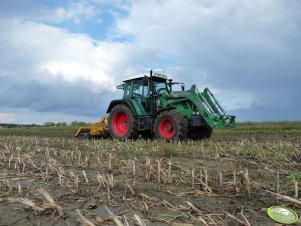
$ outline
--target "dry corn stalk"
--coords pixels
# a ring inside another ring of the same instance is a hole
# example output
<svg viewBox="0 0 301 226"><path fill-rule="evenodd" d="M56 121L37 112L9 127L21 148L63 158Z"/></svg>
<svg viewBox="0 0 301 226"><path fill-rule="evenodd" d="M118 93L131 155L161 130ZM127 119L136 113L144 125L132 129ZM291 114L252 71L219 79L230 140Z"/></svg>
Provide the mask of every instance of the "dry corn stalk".
<svg viewBox="0 0 301 226"><path fill-rule="evenodd" d="M117 216L112 213L108 208L108 207L105 206L106 209L111 216L113 220L117 226L124 226L121 221L117 218Z"/></svg>
<svg viewBox="0 0 301 226"><path fill-rule="evenodd" d="M136 220L138 223L138 225L142 226L146 226L145 222L137 215L135 213L134 216Z"/></svg>
<svg viewBox="0 0 301 226"><path fill-rule="evenodd" d="M150 158L148 158L146 159L145 168L145 179L147 179L147 181L150 181L151 173L151 162Z"/></svg>
<svg viewBox="0 0 301 226"><path fill-rule="evenodd" d="M136 167L135 160L133 160L132 163L132 174L134 178L136 174Z"/></svg>
<svg viewBox="0 0 301 226"><path fill-rule="evenodd" d="M158 160L157 161L157 178L159 184L161 181L161 177L162 163L162 159Z"/></svg>
<svg viewBox="0 0 301 226"><path fill-rule="evenodd" d="M172 223L171 226L195 226L193 224L179 223Z"/></svg>
<svg viewBox="0 0 301 226"><path fill-rule="evenodd" d="M47 199L49 203L44 203L42 206L42 208L47 209L56 209L59 215L59 217L62 217L64 215L64 211L62 207L55 203L55 202L48 192L41 188L41 189L37 190L42 194L43 194L46 199Z"/></svg>
<svg viewBox="0 0 301 226"><path fill-rule="evenodd" d="M191 181L191 183L193 188L194 188L195 182L195 172L194 165L191 173L192 178Z"/></svg>
<svg viewBox="0 0 301 226"><path fill-rule="evenodd" d="M244 174L245 182L246 189L247 193L249 199L250 197L250 180L248 170L247 168Z"/></svg>
<svg viewBox="0 0 301 226"><path fill-rule="evenodd" d="M269 193L277 196L277 198L288 201L292 203L294 203L300 206L301 206L301 201L300 201L297 199L292 198L288 196L279 194L277 193L266 190L263 190Z"/></svg>
<svg viewBox="0 0 301 226"><path fill-rule="evenodd" d="M83 216L79 210L80 209L76 209L76 211L80 217L82 221L85 226L95 226L95 224L91 222Z"/></svg>
<svg viewBox="0 0 301 226"><path fill-rule="evenodd" d="M171 176L171 166L172 164L170 159L167 164L168 164L168 177L170 180Z"/></svg>
<svg viewBox="0 0 301 226"><path fill-rule="evenodd" d="M229 213L227 213L226 216L231 218L235 220L241 225L246 225L246 223L235 216Z"/></svg>
<svg viewBox="0 0 301 226"><path fill-rule="evenodd" d="M299 197L298 190L299 190L298 185L298 181L297 183L296 179L294 179L294 188L295 194L295 198L298 198Z"/></svg>
<svg viewBox="0 0 301 226"><path fill-rule="evenodd" d="M88 183L88 180L84 169L82 172L85 179L86 183Z"/></svg>
<svg viewBox="0 0 301 226"><path fill-rule="evenodd" d="M26 198L18 198L16 199L12 198L8 198L9 201L14 202L19 202L25 205L32 207L35 211L39 211L40 212L44 211L44 209L38 206L32 201Z"/></svg>
<svg viewBox="0 0 301 226"><path fill-rule="evenodd" d="M108 167L109 170L112 170L112 155L113 154L109 153Z"/></svg>

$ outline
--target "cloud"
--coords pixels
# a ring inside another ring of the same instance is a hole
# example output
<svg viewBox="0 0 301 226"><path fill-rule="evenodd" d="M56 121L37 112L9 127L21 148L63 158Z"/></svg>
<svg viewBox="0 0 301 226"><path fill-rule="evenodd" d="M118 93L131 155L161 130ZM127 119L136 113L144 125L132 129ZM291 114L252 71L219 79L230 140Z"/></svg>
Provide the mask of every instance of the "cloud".
<svg viewBox="0 0 301 226"><path fill-rule="evenodd" d="M16 118L16 114L12 113L2 112L0 112L0 122L5 123L9 123L13 122Z"/></svg>
<svg viewBox="0 0 301 226"><path fill-rule="evenodd" d="M86 21L95 20L99 22L100 18L101 10L98 9L100 8L95 7L95 5L90 3L89 1L80 1L76 2L71 2L71 4L66 7L59 7L52 9L46 9L42 10L42 14L45 15L39 18L47 22L60 23L68 21L71 21L76 24L80 24Z"/></svg>
<svg viewBox="0 0 301 226"><path fill-rule="evenodd" d="M92 1L73 0L59 3L53 2L51 4L47 4L47 2L36 2L28 0L12 0L10 1L1 1L0 3L2 18L14 18L28 20L58 24L59 23L71 22L77 24L81 24L87 21L93 20L98 22L100 21L102 10L96 5L103 5L100 3L96 4Z"/></svg>
<svg viewBox="0 0 301 226"><path fill-rule="evenodd" d="M269 112L270 106L279 103L287 103L287 105L301 105L300 98L296 94L300 88L301 60L299 39L301 39L301 15L299 11L301 7L300 1L275 1L271 0L263 1L232 0L222 1L194 1L168 0L166 1L134 1L129 10L129 17L118 19L117 28L120 35L127 35L141 47L151 49L170 59L172 64L188 71L188 73L182 73L182 78L191 82L195 76L191 76L190 71L202 71L206 78L200 77L204 84L194 80L199 85L207 84L214 90L222 90L225 97L217 98L224 100L225 105L233 109L243 109L260 106L261 111ZM287 112L285 107L280 104L277 110L283 112L278 116L289 118L301 118L295 111ZM264 121L267 116L261 117Z"/></svg>
<svg viewBox="0 0 301 226"><path fill-rule="evenodd" d="M61 76L64 80L74 81L77 79L86 79L96 83L101 87L104 82L106 87L112 86L112 79L110 79L106 71L110 58L104 59L107 51L101 45L95 46L91 38L82 34L74 34L70 33L65 30L39 23L29 22L15 21L1 21L1 26L4 30L0 39L1 44L0 48L5 55L2 59L2 66L7 70L20 74L28 73L27 76L41 82L47 82L54 77ZM90 71L86 70L77 70L80 68L91 68ZM77 66L72 68L72 64ZM96 61L102 61L101 64ZM15 64L20 67L16 68ZM8 63L5 66L4 62ZM45 74L46 70L49 73ZM110 57L116 57L112 55Z"/></svg>
<svg viewBox="0 0 301 226"><path fill-rule="evenodd" d="M0 101L2 107L22 108L26 108L40 112L62 112L70 114L92 116L99 114L99 110L103 108L102 103L107 101L105 97L111 96L104 90L100 92L94 93L89 82L82 81L79 83L67 83L62 79L52 79L52 81L46 83L42 83L29 78L22 79L19 76L11 75L9 76L4 76L0 77L1 84L5 83L5 86L1 86Z"/></svg>
<svg viewBox="0 0 301 226"><path fill-rule="evenodd" d="M98 117L92 117L79 115L63 113L64 112L39 112L25 108L14 108L8 107L10 108L5 108L2 110L6 110L5 114L9 114L13 116L10 119L5 121L4 118L0 118L0 122L3 123L7 123L28 124L42 124L46 122L69 122L75 121L94 122L100 119L102 115L98 115Z"/></svg>
<svg viewBox="0 0 301 226"><path fill-rule="evenodd" d="M16 19L12 21L0 20L0 26L3 30L0 40L0 51L4 54L0 61L1 68L0 73L0 107L27 108L30 110L40 112L61 112L66 114L70 114L94 117L101 114L104 114L109 103L110 99L118 98L116 92L115 86L120 83L126 77L139 71L139 66L144 64L145 59L150 59L154 57L151 51L143 51L131 44L125 43L117 43L94 40L87 35L71 33L63 29L40 23L25 21L21 21Z"/></svg>
<svg viewBox="0 0 301 226"><path fill-rule="evenodd" d="M263 1L231 0L221 1L165 0L145 1L99 0L38 3L28 0L21 0L17 3L13 0L0 2L0 53L0 112L14 113L17 121L24 115L16 109L22 109L25 115L37 115L33 112L42 112L45 119L47 112L53 117L56 111L62 118L85 117L90 119L104 114L110 100L120 98L121 94L114 88L124 79L137 74L146 73L150 68L169 75L176 80L186 82L186 89L195 82L200 90L207 86L213 91L217 98L228 112L237 115L239 120L300 119L301 101L300 102L301 47L299 43L301 39L301 1L269 0ZM96 31L101 33L101 39L96 35Z"/></svg>

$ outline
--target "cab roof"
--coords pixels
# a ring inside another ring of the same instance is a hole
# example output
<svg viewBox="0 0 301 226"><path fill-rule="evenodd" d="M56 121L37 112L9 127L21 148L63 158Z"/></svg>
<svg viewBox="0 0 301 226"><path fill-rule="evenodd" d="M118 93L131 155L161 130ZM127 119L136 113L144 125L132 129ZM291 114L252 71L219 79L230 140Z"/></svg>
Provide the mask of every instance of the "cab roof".
<svg viewBox="0 0 301 226"><path fill-rule="evenodd" d="M143 80L145 78L152 78L152 80L160 82L166 82L168 78L166 77L168 76L157 74L155 74L152 76L151 77L146 75L130 79L125 80L122 82L127 82L137 80Z"/></svg>

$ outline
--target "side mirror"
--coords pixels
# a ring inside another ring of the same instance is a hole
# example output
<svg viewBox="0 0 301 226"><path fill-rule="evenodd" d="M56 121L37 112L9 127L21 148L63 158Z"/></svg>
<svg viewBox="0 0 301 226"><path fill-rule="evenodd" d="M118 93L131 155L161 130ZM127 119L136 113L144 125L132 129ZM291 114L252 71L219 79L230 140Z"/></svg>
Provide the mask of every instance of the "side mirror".
<svg viewBox="0 0 301 226"><path fill-rule="evenodd" d="M124 90L124 86L125 88L124 84L122 84L115 87L118 89Z"/></svg>

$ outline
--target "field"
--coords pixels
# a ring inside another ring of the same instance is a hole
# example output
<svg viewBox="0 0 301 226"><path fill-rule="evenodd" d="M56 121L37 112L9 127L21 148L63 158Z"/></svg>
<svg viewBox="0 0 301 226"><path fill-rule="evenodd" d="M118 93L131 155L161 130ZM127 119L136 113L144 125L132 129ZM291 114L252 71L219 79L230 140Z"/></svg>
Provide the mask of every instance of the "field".
<svg viewBox="0 0 301 226"><path fill-rule="evenodd" d="M110 140L86 140L73 138L75 127L0 129L0 225L175 225L277 225L266 216L266 208L275 205L281 205L289 207L301 214L301 201L298 194L301 178L301 122L270 122L266 123L240 123L236 129L216 130L210 140L167 143L156 140L142 140L121 142Z"/></svg>

